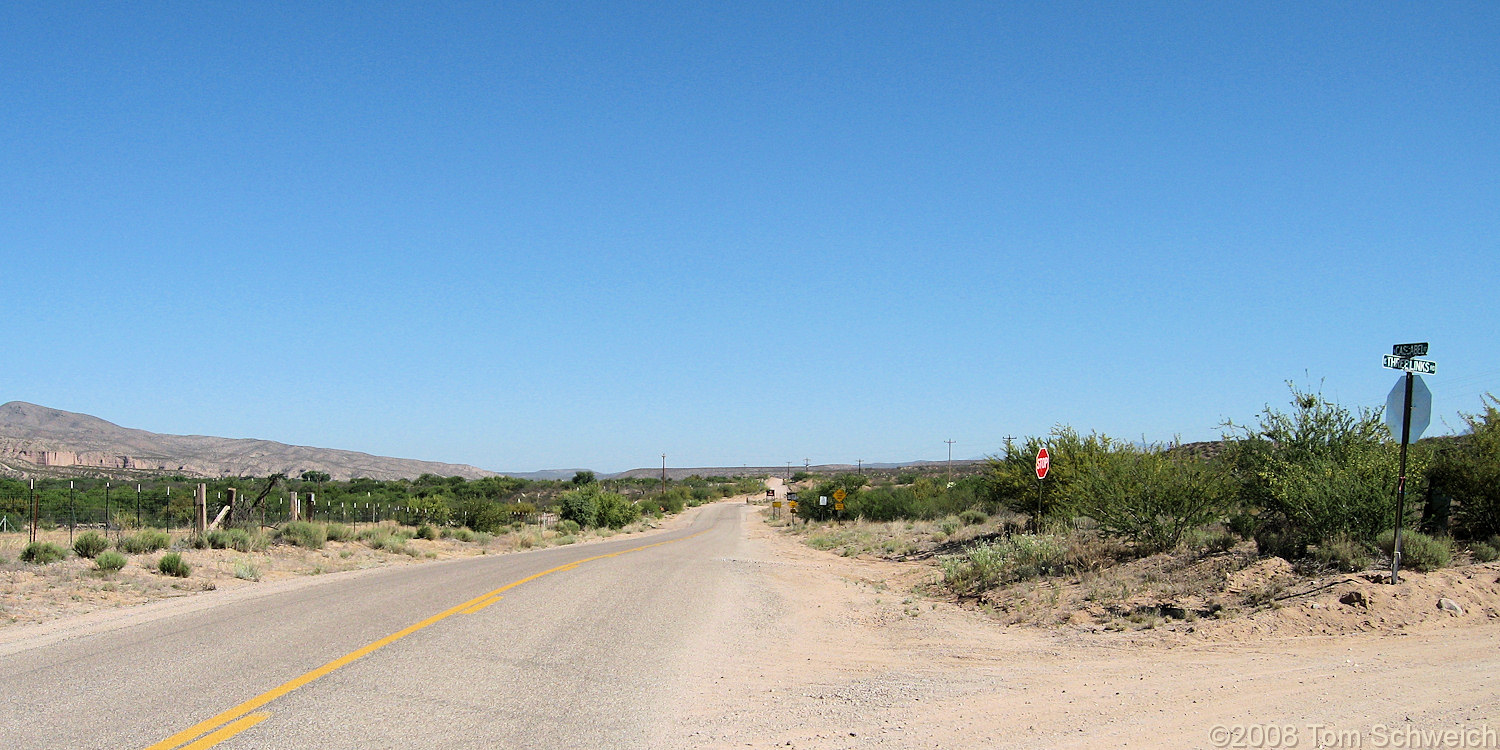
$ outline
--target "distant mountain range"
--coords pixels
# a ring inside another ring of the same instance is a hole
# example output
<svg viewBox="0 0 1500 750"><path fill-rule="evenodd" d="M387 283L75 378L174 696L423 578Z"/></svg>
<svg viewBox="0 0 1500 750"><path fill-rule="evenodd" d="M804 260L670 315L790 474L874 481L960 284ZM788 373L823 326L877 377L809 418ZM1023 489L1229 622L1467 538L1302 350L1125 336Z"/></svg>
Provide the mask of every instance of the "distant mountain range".
<svg viewBox="0 0 1500 750"><path fill-rule="evenodd" d="M125 428L96 417L53 409L23 402L0 404L0 472L14 476L42 476L68 474L139 475L146 474L180 474L200 477L296 475L304 471L325 472L338 481L360 476L378 479L414 478L426 473L475 479L499 473L465 465L376 456L359 452L288 445L266 440L170 435Z"/></svg>
<svg viewBox="0 0 1500 750"><path fill-rule="evenodd" d="M0 405L0 475L25 477L86 475L123 477L179 474L194 477L265 476L278 473L295 476L305 471L325 472L336 480L364 477L383 480L417 477L425 473L473 479L500 475L536 480L570 480L579 469L557 469L529 472L496 472L468 465L377 456L361 452L290 445L266 440L159 434L120 426L96 417L15 401ZM668 477L675 480L693 476L754 476L787 474L787 466L667 468ZM612 474L598 473L601 478L655 478L661 475L660 467L635 469ZM943 461L919 461L902 463L865 463L863 468L873 470L944 465ZM855 472L856 464L826 464L807 467L820 474ZM975 462L954 460L955 467ZM794 472L804 467L792 465L790 471Z"/></svg>

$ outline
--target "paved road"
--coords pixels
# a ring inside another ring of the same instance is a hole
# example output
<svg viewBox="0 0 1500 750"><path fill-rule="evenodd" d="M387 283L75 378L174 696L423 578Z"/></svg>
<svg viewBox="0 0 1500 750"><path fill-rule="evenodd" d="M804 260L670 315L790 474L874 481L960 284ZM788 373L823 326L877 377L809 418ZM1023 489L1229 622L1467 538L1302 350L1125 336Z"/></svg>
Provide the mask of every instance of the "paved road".
<svg viewBox="0 0 1500 750"><path fill-rule="evenodd" d="M405 567L221 605L109 632L81 636L8 655L0 663L0 748L224 748L369 748L646 747L673 733L671 708L686 700L678 676L692 664L716 658L716 631L736 618L735 550L745 541L741 529L746 505L727 503L705 507L687 529L596 544Z"/></svg>

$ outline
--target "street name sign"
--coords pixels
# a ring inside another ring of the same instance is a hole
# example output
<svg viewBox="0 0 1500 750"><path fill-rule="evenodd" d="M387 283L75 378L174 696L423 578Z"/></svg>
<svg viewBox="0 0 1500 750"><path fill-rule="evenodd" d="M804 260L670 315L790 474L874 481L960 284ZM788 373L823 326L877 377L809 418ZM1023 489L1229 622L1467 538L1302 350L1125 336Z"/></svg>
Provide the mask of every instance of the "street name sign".
<svg viewBox="0 0 1500 750"><path fill-rule="evenodd" d="M1398 357L1407 358L1422 357L1428 354L1428 342L1421 342L1419 343L1397 344L1393 346L1392 354Z"/></svg>
<svg viewBox="0 0 1500 750"><path fill-rule="evenodd" d="M1384 366L1391 369L1396 369L1419 374L1435 374L1437 365L1434 361L1411 358L1394 355L1384 355Z"/></svg>

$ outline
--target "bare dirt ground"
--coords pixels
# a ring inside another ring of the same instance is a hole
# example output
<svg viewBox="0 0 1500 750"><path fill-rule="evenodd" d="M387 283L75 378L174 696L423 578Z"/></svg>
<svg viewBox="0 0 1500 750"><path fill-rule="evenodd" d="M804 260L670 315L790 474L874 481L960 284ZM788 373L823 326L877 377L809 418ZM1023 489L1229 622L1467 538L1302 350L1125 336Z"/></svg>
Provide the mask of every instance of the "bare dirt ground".
<svg viewBox="0 0 1500 750"><path fill-rule="evenodd" d="M1366 607L1336 604L1317 596L1281 609L1177 631L1104 632L1095 628L1010 626L983 612L912 592L938 575L933 565L846 558L813 549L757 520L750 520L743 561L763 577L758 596L765 618L749 615L715 647L726 655L695 676L688 687L691 735L673 739L683 747L919 748L1284 747L1500 747L1500 625L1483 610L1500 572L1493 565L1434 574L1397 588L1366 582L1349 584L1371 596ZM1407 610L1435 608L1437 591L1473 606L1466 615L1407 616ZM1338 635L1322 635L1316 603L1325 618L1334 606ZM1420 734L1451 729L1471 732L1444 746L1442 735ZM1371 632L1352 632L1338 623L1352 619Z"/></svg>

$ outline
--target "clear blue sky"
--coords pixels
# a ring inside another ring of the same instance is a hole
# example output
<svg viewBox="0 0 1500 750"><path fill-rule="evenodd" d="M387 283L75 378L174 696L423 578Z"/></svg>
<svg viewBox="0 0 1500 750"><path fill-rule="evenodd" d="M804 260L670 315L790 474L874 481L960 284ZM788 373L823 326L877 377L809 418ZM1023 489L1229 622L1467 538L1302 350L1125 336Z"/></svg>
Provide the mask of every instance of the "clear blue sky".
<svg viewBox="0 0 1500 750"><path fill-rule="evenodd" d="M1250 421L1265 404L1286 405L1289 379L1350 405L1380 405L1397 376L1380 362L1395 342L1431 341L1436 433L1500 384L1500 3L1475 3L410 3L141 3L7 3L0 7L0 301L8 323L0 399L31 401L156 431L260 438L519 471L558 467L686 466L935 459L993 454L1007 435L1041 434L1060 422L1136 440L1213 439L1222 420Z"/></svg>

